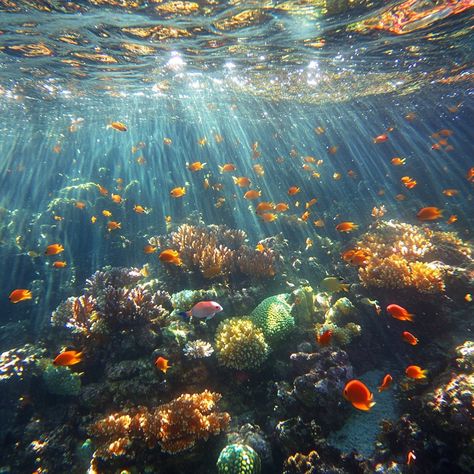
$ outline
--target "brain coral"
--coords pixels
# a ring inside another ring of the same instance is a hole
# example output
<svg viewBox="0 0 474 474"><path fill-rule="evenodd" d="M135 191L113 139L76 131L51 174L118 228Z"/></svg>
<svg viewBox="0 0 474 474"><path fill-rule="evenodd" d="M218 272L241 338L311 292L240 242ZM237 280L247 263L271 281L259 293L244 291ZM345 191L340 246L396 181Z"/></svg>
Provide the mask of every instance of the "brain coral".
<svg viewBox="0 0 474 474"><path fill-rule="evenodd" d="M228 367L240 370L257 368L263 363L267 356L269 351L268 345L261 330L254 325L252 321L248 319L235 318L227 320L221 322L217 329L215 342L218 358L220 363Z"/></svg>
<svg viewBox="0 0 474 474"><path fill-rule="evenodd" d="M217 462L218 474L259 474L261 469L261 463L259 455L249 446L240 444L230 444L225 447L220 454Z"/></svg>
<svg viewBox="0 0 474 474"><path fill-rule="evenodd" d="M295 325L295 321L291 314L291 307L286 301L287 294L282 294L269 297L262 301L253 311L250 316L255 325L262 330L266 340L272 345L282 341L293 329Z"/></svg>

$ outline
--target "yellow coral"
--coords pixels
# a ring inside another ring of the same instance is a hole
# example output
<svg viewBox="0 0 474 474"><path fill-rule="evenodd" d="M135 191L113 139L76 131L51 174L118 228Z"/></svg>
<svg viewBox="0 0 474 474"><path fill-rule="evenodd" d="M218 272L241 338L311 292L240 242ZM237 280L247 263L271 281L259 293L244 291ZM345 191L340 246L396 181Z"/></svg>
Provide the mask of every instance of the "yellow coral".
<svg viewBox="0 0 474 474"><path fill-rule="evenodd" d="M220 363L228 367L240 370L257 368L263 363L267 356L270 348L266 342L262 331L249 319L234 318L220 322L217 329L215 341L217 355Z"/></svg>

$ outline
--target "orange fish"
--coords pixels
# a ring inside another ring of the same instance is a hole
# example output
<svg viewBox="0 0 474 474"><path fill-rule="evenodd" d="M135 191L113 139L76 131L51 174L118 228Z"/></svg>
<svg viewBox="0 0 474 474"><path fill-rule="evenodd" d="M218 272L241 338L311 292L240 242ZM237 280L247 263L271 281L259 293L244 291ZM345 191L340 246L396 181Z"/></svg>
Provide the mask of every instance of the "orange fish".
<svg viewBox="0 0 474 474"><path fill-rule="evenodd" d="M416 379L422 379L426 378L427 370L420 369L422 368L421 367L413 365L406 368L405 373L409 378Z"/></svg>
<svg viewBox="0 0 474 474"><path fill-rule="evenodd" d="M84 209L86 207L86 203L81 201L76 201L75 206L76 208L80 209Z"/></svg>
<svg viewBox="0 0 474 474"><path fill-rule="evenodd" d="M443 136L448 137L453 135L455 133L451 130L447 129L441 129L439 132L440 135Z"/></svg>
<svg viewBox="0 0 474 474"><path fill-rule="evenodd" d="M172 139L165 137L163 140L163 144L165 145L169 145L168 146L172 144Z"/></svg>
<svg viewBox="0 0 474 474"><path fill-rule="evenodd" d="M409 451L407 455L407 460L406 464L409 465L413 464L416 459L416 457L413 451Z"/></svg>
<svg viewBox="0 0 474 474"><path fill-rule="evenodd" d="M67 266L67 262L65 261L57 261L53 262L52 266L56 268L65 268Z"/></svg>
<svg viewBox="0 0 474 474"><path fill-rule="evenodd" d="M159 260L165 263L177 265L182 265L182 261L179 255L179 252L175 250L169 249L165 249L167 250L162 251L159 256Z"/></svg>
<svg viewBox="0 0 474 474"><path fill-rule="evenodd" d="M264 213L260 215L260 216L264 222L271 222L275 221L278 217L277 214L273 213Z"/></svg>
<svg viewBox="0 0 474 474"><path fill-rule="evenodd" d="M10 302L15 304L22 301L32 299L32 293L30 290L24 289L15 289L10 293L9 298Z"/></svg>
<svg viewBox="0 0 474 474"><path fill-rule="evenodd" d="M133 154L142 149L147 145L143 142L139 142L136 146L132 146L131 151Z"/></svg>
<svg viewBox="0 0 474 474"><path fill-rule="evenodd" d="M140 165L144 165L146 163L146 159L141 155L135 159L136 163Z"/></svg>
<svg viewBox="0 0 474 474"><path fill-rule="evenodd" d="M260 191L253 189L248 191L244 194L244 198L249 200L253 200L259 198L261 195L261 191Z"/></svg>
<svg viewBox="0 0 474 474"><path fill-rule="evenodd" d="M402 183L404 184L407 189L412 189L417 185L417 181L407 176L405 176L401 178Z"/></svg>
<svg viewBox="0 0 474 474"><path fill-rule="evenodd" d="M292 196L297 194L302 190L299 187L295 186L291 186L288 190L287 194L290 196Z"/></svg>
<svg viewBox="0 0 474 474"><path fill-rule="evenodd" d="M144 253L147 254L151 254L156 252L157 250L157 246L151 245L150 246L149 244L144 246Z"/></svg>
<svg viewBox="0 0 474 474"><path fill-rule="evenodd" d="M56 356L53 362L53 365L58 366L71 366L77 364L81 362L83 357L83 352L79 352L72 350L63 352Z"/></svg>
<svg viewBox="0 0 474 474"><path fill-rule="evenodd" d="M303 160L307 163L316 163L317 160L312 156L306 156L302 158L304 159Z"/></svg>
<svg viewBox="0 0 474 474"><path fill-rule="evenodd" d="M470 182L474 182L474 167L471 167L468 171L466 175L466 179Z"/></svg>
<svg viewBox="0 0 474 474"><path fill-rule="evenodd" d="M315 172L312 173L312 177L316 179L318 179L322 176L321 175L320 173L315 171Z"/></svg>
<svg viewBox="0 0 474 474"><path fill-rule="evenodd" d="M256 250L261 253L265 251L265 248L263 244L262 243L258 243L256 246Z"/></svg>
<svg viewBox="0 0 474 474"><path fill-rule="evenodd" d="M417 345L419 341L418 340L414 335L407 331L402 332L402 336L403 340L411 345Z"/></svg>
<svg viewBox="0 0 474 474"><path fill-rule="evenodd" d="M111 221L107 223L107 227L109 232L110 232L113 230L121 229L121 223L116 221Z"/></svg>
<svg viewBox="0 0 474 474"><path fill-rule="evenodd" d="M234 164L228 163L221 166L220 164L219 167L220 173L232 172L236 170L236 168Z"/></svg>
<svg viewBox="0 0 474 474"><path fill-rule="evenodd" d="M186 193L186 188L184 187L175 187L170 191L170 195L174 198L179 198L185 195Z"/></svg>
<svg viewBox="0 0 474 474"><path fill-rule="evenodd" d="M320 228L325 226L325 223L323 219L318 219L319 220L315 220L313 223L315 226L316 227Z"/></svg>
<svg viewBox="0 0 474 474"><path fill-rule="evenodd" d="M64 220L64 217L56 215L53 216L53 217L55 221L60 221Z"/></svg>
<svg viewBox="0 0 474 474"><path fill-rule="evenodd" d="M453 197L459 194L459 191L456 189L449 188L442 191L442 192L445 196L449 197Z"/></svg>
<svg viewBox="0 0 474 474"><path fill-rule="evenodd" d="M363 266L367 264L367 259L369 258L369 254L365 250L361 249L355 250L357 249L352 249L343 253L342 256L343 260L355 266Z"/></svg>
<svg viewBox="0 0 474 474"><path fill-rule="evenodd" d="M203 138L199 138L197 142L199 146L203 147L204 146L207 144L207 138L205 137L201 137Z"/></svg>
<svg viewBox="0 0 474 474"><path fill-rule="evenodd" d="M164 373L168 372L167 371L170 367L168 364L169 361L166 359L160 356L155 360L155 366Z"/></svg>
<svg viewBox="0 0 474 474"><path fill-rule="evenodd" d="M468 293L464 296L464 300L467 302L472 302L473 300L473 298L471 294L469 293Z"/></svg>
<svg viewBox="0 0 474 474"><path fill-rule="evenodd" d="M233 177L234 184L238 185L240 187L249 187L251 183L250 179L246 177L237 177L233 176L232 179Z"/></svg>
<svg viewBox="0 0 474 474"><path fill-rule="evenodd" d="M386 311L394 318L403 321L413 321L413 318L414 314L409 313L406 309L398 305L394 304L391 304L387 306Z"/></svg>
<svg viewBox="0 0 474 474"><path fill-rule="evenodd" d="M389 139L388 135L384 133L384 134L379 135L377 136L373 139L373 143L377 144L385 142Z"/></svg>
<svg viewBox="0 0 474 474"><path fill-rule="evenodd" d="M332 340L333 332L332 330L327 330L322 333L323 334L318 334L316 335L316 339L319 345L324 346L326 346L330 344Z"/></svg>
<svg viewBox="0 0 474 474"><path fill-rule="evenodd" d="M56 255L64 251L64 247L60 244L59 244L55 243L57 244L52 244L46 247L46 249L44 253L49 256L52 255Z"/></svg>
<svg viewBox="0 0 474 474"><path fill-rule="evenodd" d="M100 194L104 196L108 195L108 190L102 186L100 185L98 185L98 187Z"/></svg>
<svg viewBox="0 0 474 474"><path fill-rule="evenodd" d="M256 208L256 212L257 214L268 211L273 210L275 207L273 203L269 202L262 202L258 204Z"/></svg>
<svg viewBox="0 0 474 474"><path fill-rule="evenodd" d="M341 179L342 178L342 174L338 172L335 172L333 175L333 179L337 181Z"/></svg>
<svg viewBox="0 0 474 474"><path fill-rule="evenodd" d="M406 200L406 196L402 194L397 194L395 197L396 200L398 201L402 201Z"/></svg>
<svg viewBox="0 0 474 474"><path fill-rule="evenodd" d="M215 135L214 133L214 138L217 144L218 143L222 143L224 139L222 135L217 133Z"/></svg>
<svg viewBox="0 0 474 474"><path fill-rule="evenodd" d="M390 374L386 374L381 384L378 388L378 392L381 392L387 390L390 386L393 380L392 376Z"/></svg>
<svg viewBox="0 0 474 474"><path fill-rule="evenodd" d="M259 164L255 164L253 167L254 172L259 176L263 176L265 172L263 166Z"/></svg>
<svg viewBox="0 0 474 474"><path fill-rule="evenodd" d="M415 120L416 116L417 115L413 112L410 112L405 115L405 119L408 121L412 121Z"/></svg>
<svg viewBox="0 0 474 474"><path fill-rule="evenodd" d="M188 162L187 167L190 171L195 172L203 169L207 163L203 163L199 161L189 164Z"/></svg>
<svg viewBox="0 0 474 474"><path fill-rule="evenodd" d="M391 164L395 166L403 166L406 162L406 158L395 157L391 159Z"/></svg>
<svg viewBox="0 0 474 474"><path fill-rule="evenodd" d="M56 153L60 153L62 148L61 149L61 144L60 143L56 144L53 148L53 152Z"/></svg>
<svg viewBox="0 0 474 474"><path fill-rule="evenodd" d="M315 133L319 135L324 134L326 130L325 129L324 127L319 126L314 128Z"/></svg>
<svg viewBox="0 0 474 474"><path fill-rule="evenodd" d="M289 209L289 205L285 203L278 203L277 205L276 203L274 210L277 212L284 212L288 210Z"/></svg>
<svg viewBox="0 0 474 474"><path fill-rule="evenodd" d="M303 164L302 167L303 170L311 172L312 170L313 172L313 167L312 169L311 165L307 164Z"/></svg>
<svg viewBox="0 0 474 474"><path fill-rule="evenodd" d="M305 223L307 221L310 216L310 212L309 211L305 211L301 216L301 221L302 219Z"/></svg>
<svg viewBox="0 0 474 474"><path fill-rule="evenodd" d="M121 122L115 121L108 126L118 131L122 132L126 132L128 129L126 125Z"/></svg>
<svg viewBox="0 0 474 474"><path fill-rule="evenodd" d="M343 391L343 395L345 399L351 402L354 407L360 410L364 411L368 411L376 404L373 401L373 395L364 383L358 380L354 379L349 381L345 386Z"/></svg>
<svg viewBox="0 0 474 474"><path fill-rule="evenodd" d="M122 197L120 195L116 194L111 194L111 197L112 201L118 204L120 204L122 201Z"/></svg>
<svg viewBox="0 0 474 474"><path fill-rule="evenodd" d="M358 226L358 225L352 222L345 221L336 225L335 228L338 232L349 233L347 232L352 232L353 230L357 230Z"/></svg>
<svg viewBox="0 0 474 474"><path fill-rule="evenodd" d="M335 155L337 152L339 147L335 145L333 146L331 146L327 148L328 153L333 154L331 155Z"/></svg>
<svg viewBox="0 0 474 474"><path fill-rule="evenodd" d="M436 220L442 217L442 213L443 211L436 207L423 207L425 208L421 208L417 214L417 218L422 221L431 221Z"/></svg>
<svg viewBox="0 0 474 474"><path fill-rule="evenodd" d="M112 213L111 212L107 210L103 210L102 213L105 217L111 217L112 215Z"/></svg>
<svg viewBox="0 0 474 474"><path fill-rule="evenodd" d="M449 225L455 223L458 219L457 215L452 215L448 218L447 223Z"/></svg>
<svg viewBox="0 0 474 474"><path fill-rule="evenodd" d="M135 204L133 209L135 212L141 214L146 213L146 209L143 206Z"/></svg>

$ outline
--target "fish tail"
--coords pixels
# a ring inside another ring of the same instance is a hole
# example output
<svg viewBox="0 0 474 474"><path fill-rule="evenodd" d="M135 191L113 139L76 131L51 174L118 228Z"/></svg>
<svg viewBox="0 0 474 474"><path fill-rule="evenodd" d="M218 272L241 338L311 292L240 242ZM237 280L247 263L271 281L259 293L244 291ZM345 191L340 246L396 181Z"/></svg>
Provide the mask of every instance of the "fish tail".
<svg viewBox="0 0 474 474"><path fill-rule="evenodd" d="M428 371L426 369L421 371L421 375L420 378L426 378L427 376Z"/></svg>
<svg viewBox="0 0 474 474"><path fill-rule="evenodd" d="M178 313L178 315L182 317L185 320L189 320L191 317L191 311L183 311Z"/></svg>
<svg viewBox="0 0 474 474"><path fill-rule="evenodd" d="M350 288L350 284L341 284L340 287L343 291L349 292Z"/></svg>
<svg viewBox="0 0 474 474"><path fill-rule="evenodd" d="M406 319L409 321L413 321L414 314L410 313L409 312L406 316Z"/></svg>

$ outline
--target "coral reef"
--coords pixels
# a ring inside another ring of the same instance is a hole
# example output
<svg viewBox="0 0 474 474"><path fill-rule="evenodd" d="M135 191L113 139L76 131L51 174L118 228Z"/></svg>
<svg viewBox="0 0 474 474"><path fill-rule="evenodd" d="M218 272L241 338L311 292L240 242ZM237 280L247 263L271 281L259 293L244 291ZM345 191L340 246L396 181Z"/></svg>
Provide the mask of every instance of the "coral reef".
<svg viewBox="0 0 474 474"><path fill-rule="evenodd" d="M200 227L187 224L183 224L175 231L166 236L154 237L148 240L150 244L178 251L183 264L179 266L166 266L165 270L172 276L194 276L203 281L218 279L226 281L237 281L243 277L249 277L253 279L270 278L276 275L280 257L277 251L267 247L262 253L245 245L246 235L243 231L230 229L225 226L214 226Z"/></svg>
<svg viewBox="0 0 474 474"><path fill-rule="evenodd" d="M265 298L252 312L250 317L254 324L261 329L267 341L272 346L280 342L288 336L294 328L295 324L294 318L291 314L291 306L286 302L287 294L281 294Z"/></svg>
<svg viewBox="0 0 474 474"><path fill-rule="evenodd" d="M92 424L89 429L91 436L97 440L98 446L96 456L107 458L122 455L133 448L134 441L144 442L151 449L158 443L164 452L173 454L190 449L201 439L207 440L210 435L215 435L226 429L230 421L229 414L215 411L217 403L222 395L206 391L196 394L184 394L170 402L151 409L144 407L139 407L110 415Z"/></svg>
<svg viewBox="0 0 474 474"><path fill-rule="evenodd" d="M249 446L241 444L229 444L220 453L217 463L217 469L219 474L259 474L261 470L261 463L259 455Z"/></svg>
<svg viewBox="0 0 474 474"><path fill-rule="evenodd" d="M362 283L368 287L395 289L412 289L421 294L439 294L445 291L446 278L451 266L472 263L470 246L451 232L441 232L393 221L385 221L379 220L372 227L370 231L363 235L356 245L357 250L363 250L367 256L367 262L359 268L359 276Z"/></svg>
<svg viewBox="0 0 474 474"><path fill-rule="evenodd" d="M205 341L201 340L197 340L193 341L188 341L184 347L183 352L186 358L191 359L200 359L209 357L213 354L214 350L211 345L211 344Z"/></svg>
<svg viewBox="0 0 474 474"><path fill-rule="evenodd" d="M81 390L81 380L79 375L73 372L67 367L60 366L56 367L52 365L47 365L43 372L42 376L47 392L57 395L66 396L78 396Z"/></svg>
<svg viewBox="0 0 474 474"><path fill-rule="evenodd" d="M218 359L221 364L227 367L240 370L247 369L255 369L261 366L268 356L269 348L266 342L262 331L256 327L250 319L233 318L221 322L218 327L216 332L215 341L216 350Z"/></svg>

